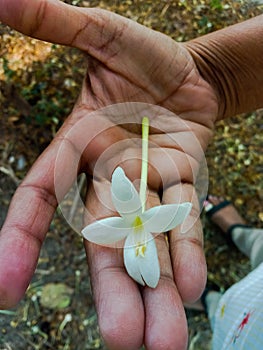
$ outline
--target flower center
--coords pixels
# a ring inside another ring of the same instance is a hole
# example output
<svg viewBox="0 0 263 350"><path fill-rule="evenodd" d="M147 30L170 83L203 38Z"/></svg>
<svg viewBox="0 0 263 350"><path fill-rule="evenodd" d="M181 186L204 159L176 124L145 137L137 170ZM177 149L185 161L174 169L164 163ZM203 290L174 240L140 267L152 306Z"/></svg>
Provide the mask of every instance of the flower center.
<svg viewBox="0 0 263 350"><path fill-rule="evenodd" d="M134 232L136 233L141 232L143 229L143 223L140 217L138 216L136 216L135 221L134 219L132 226L133 224Z"/></svg>

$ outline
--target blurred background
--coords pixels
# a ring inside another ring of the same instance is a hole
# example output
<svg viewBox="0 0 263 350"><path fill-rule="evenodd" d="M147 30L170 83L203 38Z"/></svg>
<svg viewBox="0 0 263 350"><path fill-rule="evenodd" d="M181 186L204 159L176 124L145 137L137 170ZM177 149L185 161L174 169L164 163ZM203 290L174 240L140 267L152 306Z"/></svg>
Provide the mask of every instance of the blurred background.
<svg viewBox="0 0 263 350"><path fill-rule="evenodd" d="M85 71L85 56L77 50L39 41L24 36L5 26L0 24L0 225L3 223L12 194L38 156L50 142L63 121L70 112L77 97ZM6 311L0 310L0 350L43 350L47 349L68 350L105 349L99 334L96 315L93 304L87 266L81 238L73 232L57 211L48 233L35 275L25 297L15 309ZM214 139L207 151L207 159L209 170L209 193L223 196L231 200L249 223L259 227L263 225L263 209L261 204L263 197L263 109L246 115L239 115L217 124ZM78 6L99 7L113 11L170 36L175 40L181 42L194 38L255 16L263 12L262 2L245 1L193 0L170 1L156 0L121 0L93 1L69 0L65 2ZM205 250L208 266L208 279L217 284L224 290L247 274L250 268L248 260L234 248L228 245L218 230L203 216L205 243ZM197 312L187 312L189 327L189 350L205 350L210 348L211 331L205 314Z"/></svg>

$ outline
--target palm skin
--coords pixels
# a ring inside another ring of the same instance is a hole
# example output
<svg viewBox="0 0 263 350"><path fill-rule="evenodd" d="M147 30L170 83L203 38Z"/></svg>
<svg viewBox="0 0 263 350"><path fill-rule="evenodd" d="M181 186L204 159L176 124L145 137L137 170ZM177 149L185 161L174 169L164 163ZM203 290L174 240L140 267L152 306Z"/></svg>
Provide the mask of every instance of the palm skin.
<svg viewBox="0 0 263 350"><path fill-rule="evenodd" d="M1 15L2 20L20 31L41 39L77 47L88 54L89 65L79 98L72 112L51 144L36 162L14 196L0 238L0 308L11 307L21 298L34 272L40 248L57 205L57 195L63 198L78 171L92 174L95 164L104 152L117 142L139 136L134 130L112 125L112 121L105 118L95 122L93 118L88 119L88 113L112 104L123 102L143 102L163 107L177 115L168 120L156 118L160 131L150 130L150 141L156 145L150 152L150 161L148 181L149 190L148 207L160 204L160 188L162 192L162 203L175 203L180 192L180 201L193 201L194 208L185 225L189 228L182 236L176 229L170 234L169 248L162 234L156 238L161 269L161 278L156 290L146 287L142 289L128 276L124 268L121 250L103 247L84 242L87 255L101 332L109 349L139 349L143 343L149 349L185 349L187 345L187 326L182 301L193 301L200 296L206 281L206 268L202 248L202 228L197 218L198 208L197 201L193 200L193 173L189 167L189 159L193 160L191 167L195 169L202 154L189 141L195 136L204 151L210 139L218 109L216 94L212 88L198 73L194 61L184 45L176 43L168 37L114 14L96 9L85 9L75 8L56 1L0 1L3 11ZM135 150L128 148L114 156L110 153L102 175L104 180L98 186L99 176L90 184L87 193L86 205L93 217L100 218L114 215L114 210L105 206L100 200L109 190L111 173L117 165L122 165L127 175L132 180L140 178L140 159L128 161ZM57 171L62 180L58 189L54 187L56 158L62 144L66 157L62 157ZM87 120L85 135L77 131L67 143L70 133L85 116ZM179 170L176 176L163 157L164 152L178 165ZM87 146L79 158L76 154L76 150L86 138ZM94 138L108 125L112 127ZM23 15L16 19L18 8ZM70 163L72 170L64 173ZM25 209L24 202L29 203Z"/></svg>

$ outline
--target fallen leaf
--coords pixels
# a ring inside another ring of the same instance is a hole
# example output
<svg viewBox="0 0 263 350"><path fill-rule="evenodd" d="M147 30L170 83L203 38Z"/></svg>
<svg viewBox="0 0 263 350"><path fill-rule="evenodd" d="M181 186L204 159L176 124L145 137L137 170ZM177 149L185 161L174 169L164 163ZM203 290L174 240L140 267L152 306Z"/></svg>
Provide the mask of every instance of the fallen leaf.
<svg viewBox="0 0 263 350"><path fill-rule="evenodd" d="M69 306L71 302L71 297L73 293L73 289L62 283L50 283L48 284L47 284L43 287L40 300L40 304L44 307L50 308L53 309L63 309Z"/></svg>

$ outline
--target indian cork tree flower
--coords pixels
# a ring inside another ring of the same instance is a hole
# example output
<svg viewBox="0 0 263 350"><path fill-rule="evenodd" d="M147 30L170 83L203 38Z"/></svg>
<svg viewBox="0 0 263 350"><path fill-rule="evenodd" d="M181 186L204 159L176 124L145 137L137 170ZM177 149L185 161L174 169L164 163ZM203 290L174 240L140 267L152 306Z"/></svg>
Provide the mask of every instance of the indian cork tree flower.
<svg viewBox="0 0 263 350"><path fill-rule="evenodd" d="M83 229L82 234L84 238L96 244L105 245L110 244L125 239L124 248L124 264L129 275L136 281L142 285L147 285L153 288L157 286L160 276L160 270L157 249L153 235L171 230L182 223L188 215L192 207L191 203L187 202L180 204L172 204L156 206L145 211L147 181L148 161L148 141L149 123L148 118L143 118L142 125L142 165L140 189L140 195L125 174L121 167L117 167L112 175L111 188L112 201L116 209L120 216L116 217L111 217L96 221Z"/></svg>

